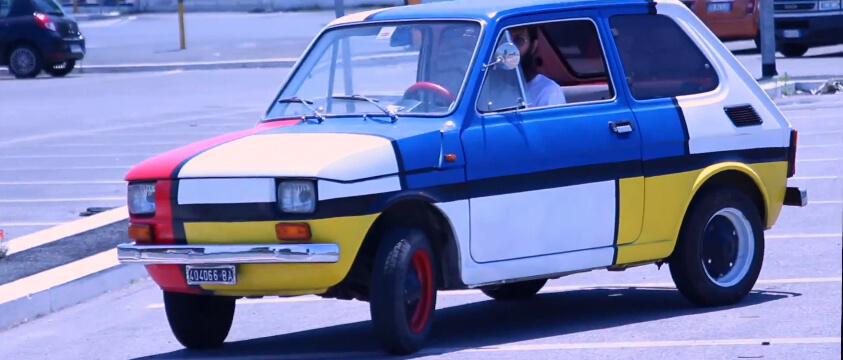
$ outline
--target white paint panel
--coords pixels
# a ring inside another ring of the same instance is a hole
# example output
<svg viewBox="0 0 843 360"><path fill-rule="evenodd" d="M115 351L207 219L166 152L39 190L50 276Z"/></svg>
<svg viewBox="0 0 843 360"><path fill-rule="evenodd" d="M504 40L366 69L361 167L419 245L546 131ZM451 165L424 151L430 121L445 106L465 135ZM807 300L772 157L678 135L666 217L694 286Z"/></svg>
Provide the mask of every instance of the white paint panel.
<svg viewBox="0 0 843 360"><path fill-rule="evenodd" d="M521 259L482 264L471 262L464 262L461 270L463 280L468 286L500 281L503 280L579 271L606 267L612 265L615 248L601 248L588 250Z"/></svg>
<svg viewBox="0 0 843 360"><path fill-rule="evenodd" d="M783 114L760 86L734 57L732 53L716 37L684 4L675 0L658 0L656 8L659 13L673 18L692 40L696 42L718 72L720 87L710 93L678 97L678 102L684 114L689 134L689 149L691 154L768 147L787 147L789 143L789 124ZM763 125L736 128L724 111L724 107L750 104L762 119ZM734 67L728 63L735 63Z"/></svg>
<svg viewBox="0 0 843 360"><path fill-rule="evenodd" d="M615 181L610 181L601 182L470 199L471 217L471 254L474 260L480 263L551 254L609 246L614 244L615 218Z"/></svg>
<svg viewBox="0 0 843 360"><path fill-rule="evenodd" d="M221 204L244 203L264 203L276 201L276 191L274 178L232 178L230 179L183 179L179 181L177 200L179 204Z"/></svg>
<svg viewBox="0 0 843 360"><path fill-rule="evenodd" d="M459 200L451 202L433 204L443 212L450 224L457 242L457 248L460 259L460 268L465 269L470 267L476 265L470 254L470 209L468 200Z"/></svg>
<svg viewBox="0 0 843 360"><path fill-rule="evenodd" d="M317 182L319 200L324 200L374 194L383 193L394 191L398 191L401 189L399 176L391 176L382 178L354 183L341 183L323 180Z"/></svg>
<svg viewBox="0 0 843 360"><path fill-rule="evenodd" d="M343 181L347 181L398 173L398 167L394 151L389 140L378 136L354 134L316 133L283 133L281 134L261 134L249 136L210 149L187 162L179 172L179 177L315 177Z"/></svg>

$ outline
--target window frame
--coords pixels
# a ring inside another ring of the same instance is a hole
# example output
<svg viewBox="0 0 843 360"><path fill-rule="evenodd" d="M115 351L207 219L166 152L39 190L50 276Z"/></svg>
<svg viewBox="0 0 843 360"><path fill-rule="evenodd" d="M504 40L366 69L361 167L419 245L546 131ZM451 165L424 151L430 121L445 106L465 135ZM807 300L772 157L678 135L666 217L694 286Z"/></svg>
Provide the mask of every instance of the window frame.
<svg viewBox="0 0 843 360"><path fill-rule="evenodd" d="M607 50L607 44L600 30L600 24L593 16L583 15L579 15L568 17L563 11L558 18L545 20L531 21L519 21L510 25L505 26L499 30L493 40L494 44L489 55L484 63L480 64L481 67L493 61L499 39L504 33L509 37L509 29L519 27L534 25L538 25L571 21L580 21L585 20L591 23L597 35L606 72L606 82L613 96L607 99L570 103L521 108L504 108L507 110L496 110L486 111L480 109L480 94L482 93L488 77L488 72L484 70L482 79L477 90L474 102L474 108L476 116L483 117L521 113L586 105L603 104L614 103L618 101L618 87L612 72L611 64ZM521 67L519 63L519 67L515 69L518 73L519 83L522 99L526 96L525 83L521 74ZM562 58L563 65L567 60ZM598 17L603 18L601 15L595 15ZM548 36L548 42L552 41Z"/></svg>
<svg viewBox="0 0 843 360"><path fill-rule="evenodd" d="M725 77L718 62L712 60L705 48L695 39L692 33L672 16L665 14L620 13L616 13L605 16L605 21L611 32L614 28L611 19L614 17L624 17L657 16L666 19L683 36L690 42L695 50L710 66L714 74L715 85L710 89L699 92L677 95L664 95L640 98L636 96L630 83L630 79L626 69L623 57L615 35L612 36L612 46L614 47L620 67L620 71L624 74L624 85L629 97L632 101L639 102L657 101L666 99L686 97L703 97L718 92L723 86Z"/></svg>

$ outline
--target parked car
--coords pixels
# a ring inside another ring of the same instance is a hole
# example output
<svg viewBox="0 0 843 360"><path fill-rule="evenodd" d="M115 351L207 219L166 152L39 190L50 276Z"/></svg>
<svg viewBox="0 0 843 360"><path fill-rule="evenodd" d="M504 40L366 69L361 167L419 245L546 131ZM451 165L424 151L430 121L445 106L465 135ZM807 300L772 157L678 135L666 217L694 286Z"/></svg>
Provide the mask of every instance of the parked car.
<svg viewBox="0 0 843 360"><path fill-rule="evenodd" d="M194 350L221 346L229 333L238 297L311 295L368 302L377 339L390 353L407 354L420 350L432 328L438 291L474 288L499 301L531 298L551 279L592 270L624 270L638 266L667 264L680 294L699 306L729 305L745 299L762 269L766 230L774 226L784 206L806 206L807 191L786 185L795 172L797 131L721 41L683 4L677 0L501 1L449 1L359 12L335 20L316 36L255 127L197 142L142 161L127 172L129 221L128 233L133 242L117 247L120 262L143 264L163 292L166 316L177 341Z"/></svg>
<svg viewBox="0 0 843 360"><path fill-rule="evenodd" d="M801 57L812 47L829 46L843 44L843 0L774 0L774 7L777 50L787 57Z"/></svg>
<svg viewBox="0 0 843 360"><path fill-rule="evenodd" d="M67 75L74 69L76 62L83 59L85 54L85 40L75 20L63 11L61 6L53 0L0 0L0 66L8 66L9 72L17 78L32 78L37 76L42 70L50 75L59 77Z"/></svg>
<svg viewBox="0 0 843 360"><path fill-rule="evenodd" d="M755 40L757 45L760 40L759 29L760 1L752 0L682 0L718 37L721 41Z"/></svg>

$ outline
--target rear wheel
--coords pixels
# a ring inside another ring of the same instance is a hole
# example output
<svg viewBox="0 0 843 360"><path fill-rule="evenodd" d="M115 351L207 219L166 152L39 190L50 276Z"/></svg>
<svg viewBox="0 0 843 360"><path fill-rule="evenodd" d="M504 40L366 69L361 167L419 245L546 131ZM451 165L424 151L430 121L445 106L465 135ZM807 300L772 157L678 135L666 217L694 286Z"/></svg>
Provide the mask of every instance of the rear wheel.
<svg viewBox="0 0 843 360"><path fill-rule="evenodd" d="M370 289L370 308L372 320L376 335L383 347L391 353L404 355L416 352L421 348L431 329L436 300L436 285L437 271L434 253L428 239L422 231L414 228L392 228L382 237L374 261Z"/></svg>
<svg viewBox="0 0 843 360"><path fill-rule="evenodd" d="M24 44L16 47L9 54L9 72L17 78L35 78L41 71L41 57L40 52L31 45Z"/></svg>
<svg viewBox="0 0 843 360"><path fill-rule="evenodd" d="M718 306L729 305L739 302L749 294L759 275L763 263L764 241L762 221L759 210L749 197L737 189L725 187L717 187L699 195L703 196L690 207L674 252L669 260L669 266L672 277L680 293L697 306Z"/></svg>
<svg viewBox="0 0 843 360"><path fill-rule="evenodd" d="M70 73L74 69L76 61L74 60L69 60L64 62L52 65L44 68L44 71L52 76L57 77L63 77Z"/></svg>
<svg viewBox="0 0 843 360"><path fill-rule="evenodd" d="M548 279L538 279L536 280L531 280L505 284L500 285L483 289L482 292L491 298L500 301L504 301L521 300L533 297L535 295L541 290L546 283Z"/></svg>
<svg viewBox="0 0 843 360"><path fill-rule="evenodd" d="M190 294L164 291L164 301L166 313L171 330L178 341L188 349L208 349L221 347L229 332L232 323L235 310L235 298L206 295Z"/></svg>

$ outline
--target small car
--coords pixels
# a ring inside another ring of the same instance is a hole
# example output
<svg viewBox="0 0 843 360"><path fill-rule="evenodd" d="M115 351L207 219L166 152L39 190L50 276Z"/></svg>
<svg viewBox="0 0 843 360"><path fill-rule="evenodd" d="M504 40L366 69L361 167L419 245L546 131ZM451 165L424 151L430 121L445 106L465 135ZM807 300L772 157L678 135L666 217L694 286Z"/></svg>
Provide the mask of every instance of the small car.
<svg viewBox="0 0 843 360"><path fill-rule="evenodd" d="M72 72L77 62L84 58L86 50L85 39L71 15L65 13L60 5L54 0L0 0L0 66L8 66L9 72L17 78L33 78L39 75L42 70L52 76L62 77Z"/></svg>
<svg viewBox="0 0 843 360"><path fill-rule="evenodd" d="M787 57L801 57L812 47L830 46L843 44L843 0L774 0L776 43L777 50Z"/></svg>
<svg viewBox="0 0 843 360"><path fill-rule="evenodd" d="M176 339L188 349L221 347L231 327L237 298L311 295L368 302L379 346L393 354L411 354L422 348L432 328L438 291L478 289L496 301L529 300L551 279L594 270L620 270L651 264L667 264L680 293L699 306L730 305L744 299L755 284L763 263L765 230L774 226L784 206L806 206L807 191L786 184L795 173L797 133L774 103L716 36L678 0L540 0L527 3L517 0L490 1L449 1L364 11L336 19L315 37L254 127L204 140L146 159L127 172L130 243L119 245L117 258L123 263L142 264L163 292L166 315Z"/></svg>
<svg viewBox="0 0 843 360"><path fill-rule="evenodd" d="M680 0L687 6L716 34L721 41L754 40L756 45L760 44L759 22L760 16L760 1L754 0L721 0L717 1L701 0Z"/></svg>

